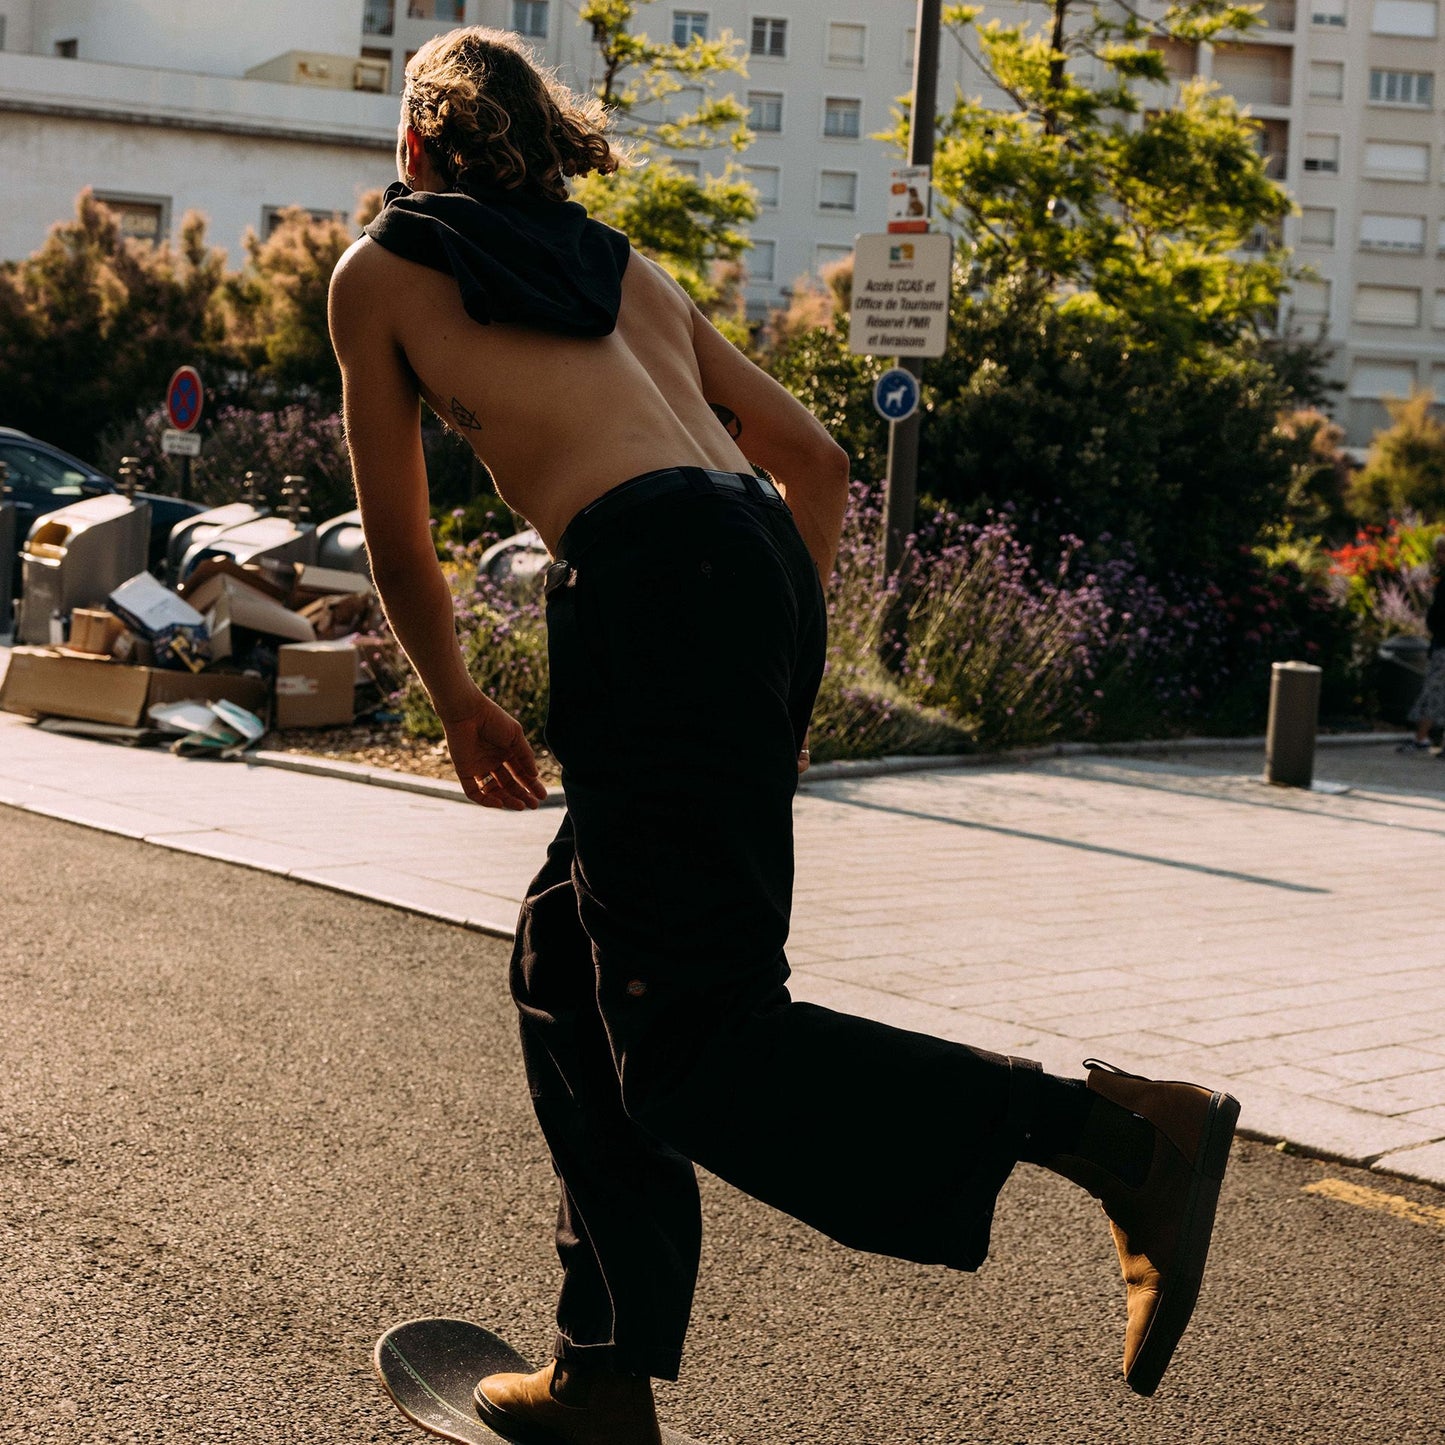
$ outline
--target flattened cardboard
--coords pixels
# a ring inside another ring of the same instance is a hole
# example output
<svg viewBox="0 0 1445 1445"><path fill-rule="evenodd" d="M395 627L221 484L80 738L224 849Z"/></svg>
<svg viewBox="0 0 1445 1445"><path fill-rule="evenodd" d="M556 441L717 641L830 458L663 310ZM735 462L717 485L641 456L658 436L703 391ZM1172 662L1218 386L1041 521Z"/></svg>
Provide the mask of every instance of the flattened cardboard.
<svg viewBox="0 0 1445 1445"><path fill-rule="evenodd" d="M285 641L310 642L315 640L315 630L311 622L254 587L229 574L217 573L190 594L192 604L205 612L211 640L213 660L221 660L233 654L232 629L242 628Z"/></svg>
<svg viewBox="0 0 1445 1445"><path fill-rule="evenodd" d="M278 650L275 723L277 727L314 727L350 724L354 719L354 695L358 666L356 647L344 642L311 642L283 645Z"/></svg>
<svg viewBox="0 0 1445 1445"><path fill-rule="evenodd" d="M268 689L262 679L237 674L215 673L194 674L121 664L108 659L65 656L46 648L14 647L0 693L0 709L35 717L59 716L131 728L141 725L148 707L158 703L192 700L204 701L229 700L258 713L264 709Z"/></svg>

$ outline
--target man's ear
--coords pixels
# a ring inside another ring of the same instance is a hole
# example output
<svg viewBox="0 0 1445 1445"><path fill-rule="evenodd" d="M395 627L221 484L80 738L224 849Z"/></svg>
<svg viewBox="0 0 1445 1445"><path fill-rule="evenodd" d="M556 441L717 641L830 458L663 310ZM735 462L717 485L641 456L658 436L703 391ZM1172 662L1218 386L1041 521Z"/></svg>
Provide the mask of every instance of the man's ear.
<svg viewBox="0 0 1445 1445"><path fill-rule="evenodd" d="M406 170L411 177L415 178L421 175L428 159L423 138L414 127L407 125L404 130L404 143L406 155Z"/></svg>

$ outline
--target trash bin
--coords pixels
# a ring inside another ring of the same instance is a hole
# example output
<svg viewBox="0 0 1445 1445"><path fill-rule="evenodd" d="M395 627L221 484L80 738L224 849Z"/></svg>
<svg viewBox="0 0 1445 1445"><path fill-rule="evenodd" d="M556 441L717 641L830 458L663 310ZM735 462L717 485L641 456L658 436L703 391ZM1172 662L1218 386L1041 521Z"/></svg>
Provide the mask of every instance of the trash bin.
<svg viewBox="0 0 1445 1445"><path fill-rule="evenodd" d="M219 532L266 515L262 508L248 502L240 501L213 508L178 522L170 531L166 557L167 579L178 580L181 576L181 567L187 553L191 548L212 538Z"/></svg>
<svg viewBox="0 0 1445 1445"><path fill-rule="evenodd" d="M535 582L540 586L541 575L550 563L551 558L539 534L534 530L529 528L502 539L486 550L478 561L478 571L492 581L499 583L516 582L520 583Z"/></svg>
<svg viewBox="0 0 1445 1445"><path fill-rule="evenodd" d="M1429 638L1417 636L1398 636L1385 639L1377 648L1376 689L1381 716L1386 721L1402 726L1407 725L1409 712L1421 692L1428 665Z"/></svg>
<svg viewBox="0 0 1445 1445"><path fill-rule="evenodd" d="M13 502L0 501L0 635L7 635L12 631L16 549L16 508Z"/></svg>
<svg viewBox="0 0 1445 1445"><path fill-rule="evenodd" d="M51 617L67 619L74 608L103 605L109 593L130 577L146 570L151 514L149 505L115 493L82 500L43 515L32 524L21 555L22 589L18 641L39 646L51 641Z"/></svg>
<svg viewBox="0 0 1445 1445"><path fill-rule="evenodd" d="M317 566L350 572L370 576L369 559L366 551L359 510L352 510L322 523L317 529Z"/></svg>
<svg viewBox="0 0 1445 1445"><path fill-rule="evenodd" d="M316 531L311 525L298 525L283 517L263 516L220 531L207 539L193 544L186 553L175 581L184 581L199 563L210 557L228 557L239 564L263 560L314 564L316 559Z"/></svg>

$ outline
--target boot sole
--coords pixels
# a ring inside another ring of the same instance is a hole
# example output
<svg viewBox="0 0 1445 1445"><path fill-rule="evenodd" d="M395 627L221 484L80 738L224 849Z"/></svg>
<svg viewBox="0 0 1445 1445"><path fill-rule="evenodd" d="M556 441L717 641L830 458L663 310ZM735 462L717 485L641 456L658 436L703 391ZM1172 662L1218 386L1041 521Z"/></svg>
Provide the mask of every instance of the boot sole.
<svg viewBox="0 0 1445 1445"><path fill-rule="evenodd" d="M1178 1253L1146 1336L1126 1376L1127 1386L1141 1396L1153 1396L1191 1317L1197 1301L1211 1240L1221 1187L1240 1110L1240 1103L1228 1093L1214 1092L1210 1102L1186 1200Z"/></svg>
<svg viewBox="0 0 1445 1445"><path fill-rule="evenodd" d="M483 1424L503 1439L515 1445L564 1445L562 1437L546 1427L523 1421L496 1406L478 1390L473 1397L476 1411Z"/></svg>

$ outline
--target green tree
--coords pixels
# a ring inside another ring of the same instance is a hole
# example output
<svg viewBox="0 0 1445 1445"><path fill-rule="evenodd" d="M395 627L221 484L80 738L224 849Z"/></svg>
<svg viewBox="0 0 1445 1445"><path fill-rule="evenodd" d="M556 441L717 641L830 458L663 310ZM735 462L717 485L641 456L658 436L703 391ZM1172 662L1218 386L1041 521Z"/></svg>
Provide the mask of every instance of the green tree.
<svg viewBox="0 0 1445 1445"><path fill-rule="evenodd" d="M1180 344L1229 340L1271 324L1287 274L1282 252L1269 241L1291 206L1285 192L1268 179L1256 142L1256 127L1231 98L1197 79L1184 82L1172 107L1146 110L1138 89L1170 82L1163 46L1190 46L1256 25L1251 8L1221 0L1192 0L1168 4L1157 18L1090 0L1049 0L1042 22L980 23L978 7L947 6L946 22L1012 107L998 110L960 92L940 121L934 178L943 213L958 229L961 260L971 285L1026 279L1066 310L1083 312L1148 338ZM897 138L905 141L909 120L901 117ZM1264 249L1241 256L1250 243Z"/></svg>
<svg viewBox="0 0 1445 1445"><path fill-rule="evenodd" d="M1007 508L1018 531L1043 552L1071 532L1105 548L1125 540L1148 568L1197 574L1227 566L1264 528L1284 515L1300 442L1277 428L1279 412L1321 400L1320 350L1270 335L1289 267L1270 237L1291 203L1265 173L1253 121L1228 98L1195 83L1184 84L1174 110L1146 110L1135 92L1167 79L1160 42L1190 43L1253 23L1244 9L1213 0L1171 7L1153 21L1087 0L1051 0L1039 20L979 25L976 9L950 7L950 28L1008 100L1000 110L958 93L940 118L935 169L939 213L957 238L948 352L925 368L919 492L970 517ZM887 437L866 395L876 363L846 356L846 319L839 310L825 324L800 332L781 327L768 364L821 414L842 418L862 475L879 475ZM903 115L893 137L905 143L909 117Z"/></svg>
<svg viewBox="0 0 1445 1445"><path fill-rule="evenodd" d="M257 400L305 399L328 411L340 405L340 376L330 344L327 323L327 297L332 271L355 237L342 221L314 219L304 208L286 208L273 232L263 240L251 229L245 236L246 264L240 272L226 276L221 292L229 350L252 380Z"/></svg>
<svg viewBox="0 0 1445 1445"><path fill-rule="evenodd" d="M224 352L222 325L214 303L223 272L224 254L206 245L204 217L191 212L183 219L180 246L154 245L122 237L115 215L87 190L78 195L74 219L55 225L41 247L25 260L0 266L0 395L5 399L4 420L84 457L92 456L98 434L116 417L159 405L171 372L182 363L198 364L205 374Z"/></svg>
<svg viewBox="0 0 1445 1445"><path fill-rule="evenodd" d="M1433 396L1417 389L1407 400L1390 399L1386 403L1392 425L1374 436L1365 465L1349 482L1348 501L1351 512L1362 521L1378 522L1407 513L1416 513L1431 521L1445 519L1445 427L1432 411Z"/></svg>
<svg viewBox="0 0 1445 1445"><path fill-rule="evenodd" d="M588 176L573 184L573 194L594 216L626 232L639 250L663 264L704 308L717 314L735 305L736 293L727 264L737 262L750 245L744 227L757 216L756 193L731 162L720 175L690 176L675 165L668 151L699 151L725 147L740 154L750 141L745 110L732 94L718 95L714 87L719 76L743 71L739 45L728 32L711 41L696 36L683 46L634 28L640 12L654 0L583 0L578 19L590 25L601 68L596 90L634 162L611 176Z"/></svg>

